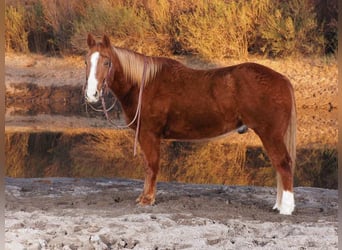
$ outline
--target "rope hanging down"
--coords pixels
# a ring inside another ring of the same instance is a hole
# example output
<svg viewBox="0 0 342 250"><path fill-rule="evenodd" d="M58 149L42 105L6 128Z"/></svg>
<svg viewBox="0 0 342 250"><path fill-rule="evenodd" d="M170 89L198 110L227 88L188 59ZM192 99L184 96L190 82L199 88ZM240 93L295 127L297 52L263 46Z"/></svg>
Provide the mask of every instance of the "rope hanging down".
<svg viewBox="0 0 342 250"><path fill-rule="evenodd" d="M90 103L88 103L93 110L96 111L103 112L105 115L106 119L118 129L125 129L130 127L135 122L137 122L137 125L135 133L134 150L134 156L136 156L137 152L137 147L139 135L141 119L141 113L142 97L142 93L145 85L146 73L147 61L145 56L144 59L144 65L142 79L140 88L139 92L137 108L135 114L134 118L132 120L129 124L122 126L115 124L115 122L109 118L108 111L109 111L115 106L116 102L116 100L114 103L111 107L107 109L106 106L104 98L104 93L107 94L109 90L111 92L113 91L109 89L107 82L107 80L110 74L110 72L112 68L112 63L110 63L110 67L108 71L107 76L105 79L102 87L101 96L100 95L102 106L102 110L94 108Z"/></svg>

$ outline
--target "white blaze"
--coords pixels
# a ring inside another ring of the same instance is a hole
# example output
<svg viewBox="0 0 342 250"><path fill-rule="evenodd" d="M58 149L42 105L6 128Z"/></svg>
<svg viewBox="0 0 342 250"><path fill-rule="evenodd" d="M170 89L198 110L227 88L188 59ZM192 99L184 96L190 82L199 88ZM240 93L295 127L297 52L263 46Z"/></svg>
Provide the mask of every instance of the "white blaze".
<svg viewBox="0 0 342 250"><path fill-rule="evenodd" d="M96 74L97 66L99 58L99 52L95 52L91 55L90 62L90 72L88 78L86 93L86 97L89 102L94 102L98 101L98 99L95 95L97 91L98 80L96 78Z"/></svg>

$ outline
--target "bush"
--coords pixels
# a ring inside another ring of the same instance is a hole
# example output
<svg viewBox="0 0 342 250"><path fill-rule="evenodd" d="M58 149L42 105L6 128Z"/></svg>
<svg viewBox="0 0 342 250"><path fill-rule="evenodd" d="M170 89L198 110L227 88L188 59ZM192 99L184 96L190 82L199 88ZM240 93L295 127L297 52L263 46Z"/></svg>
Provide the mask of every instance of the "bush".
<svg viewBox="0 0 342 250"><path fill-rule="evenodd" d="M260 48L262 52L273 57L280 57L289 56L298 53L306 55L321 54L323 49L324 39L321 28L317 25L316 15L313 7L308 0L291 0L286 2L279 1L278 3L273 4L265 18L263 23L261 23L259 31L260 33L260 38L264 41L262 46Z"/></svg>
<svg viewBox="0 0 342 250"><path fill-rule="evenodd" d="M282 57L300 53L306 55L315 55L336 49L337 29L324 29L330 34L323 34L324 16L315 14L321 9L314 6L311 0L298 0L280 1L260 0L228 1L214 0L210 1L180 0L176 1L168 0L152 0L148 1L140 0L129 1L123 0L100 0L95 2L88 0L34 0L26 7L21 0L14 4L9 1L6 8L6 50L27 51L27 48L35 52L82 53L86 50L86 39L87 33L93 33L98 36L105 34L109 35L113 40L113 44L147 54L159 55L182 54L196 54L205 59L214 59L245 57L253 53L275 57ZM329 26L333 25L337 14L330 9ZM324 37L333 41L324 41ZM324 43L329 47L324 50Z"/></svg>
<svg viewBox="0 0 342 250"><path fill-rule="evenodd" d="M190 52L199 54L205 58L210 58L245 57L248 55L249 41L250 37L253 33L258 19L263 11L270 4L268 0L256 1L230 1L226 2L217 0L198 3L189 13L185 12L179 16L179 34L178 38L186 49Z"/></svg>
<svg viewBox="0 0 342 250"><path fill-rule="evenodd" d="M88 32L100 36L106 34L112 37L114 41L114 44L124 47L130 48L134 50L140 50L145 40L145 33L149 33L150 26L146 15L143 11L134 9L120 4L115 4L107 0L102 0L95 3L89 2L87 7L85 8L85 12L75 24L75 33L72 38L72 43L75 48L80 47L84 47L80 44L85 44L85 38Z"/></svg>
<svg viewBox="0 0 342 250"><path fill-rule="evenodd" d="M47 26L52 28L53 32L53 36L52 43L56 50L68 51L71 47L70 40L74 32L74 23L79 17L78 9L79 7L79 1L75 0L62 1L48 0L40 1L43 7L45 17L45 21Z"/></svg>
<svg viewBox="0 0 342 250"><path fill-rule="evenodd" d="M232 18L231 11L227 4L221 1L212 1L208 2L202 2L201 4L195 5L194 9L190 11L190 13L185 12L179 16L178 21L179 34L177 40L179 40L183 48L190 53L194 54L198 54L205 58L222 58L228 55L237 56L240 54L245 54L243 51L243 47L244 40L242 36L240 39L236 35L236 31L234 25L227 25ZM235 39L229 39L230 37L235 35Z"/></svg>
<svg viewBox="0 0 342 250"><path fill-rule="evenodd" d="M25 29L25 20L24 16L25 10L22 6L6 6L5 13L5 34L6 50L9 51L27 52L28 48L27 33Z"/></svg>
<svg viewBox="0 0 342 250"><path fill-rule="evenodd" d="M53 52L53 54L56 50L57 45L54 40L53 29L46 21L46 15L44 7L42 1L38 1L30 7L26 13L26 25L28 30L28 46L31 52L35 52L42 53Z"/></svg>

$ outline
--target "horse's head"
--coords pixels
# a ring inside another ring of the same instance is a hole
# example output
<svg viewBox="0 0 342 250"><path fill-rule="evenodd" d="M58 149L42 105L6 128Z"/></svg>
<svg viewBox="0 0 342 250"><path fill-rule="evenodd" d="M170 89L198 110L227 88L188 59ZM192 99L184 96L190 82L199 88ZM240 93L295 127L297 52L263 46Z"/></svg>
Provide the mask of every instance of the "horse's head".
<svg viewBox="0 0 342 250"><path fill-rule="evenodd" d="M85 61L86 65L86 76L85 97L86 101L92 103L98 102L101 95L102 95L106 84L112 70L112 64L111 59L112 49L109 38L105 34L103 37L102 42L96 43L94 38L90 33L87 39L87 43L89 48L89 52L87 53Z"/></svg>

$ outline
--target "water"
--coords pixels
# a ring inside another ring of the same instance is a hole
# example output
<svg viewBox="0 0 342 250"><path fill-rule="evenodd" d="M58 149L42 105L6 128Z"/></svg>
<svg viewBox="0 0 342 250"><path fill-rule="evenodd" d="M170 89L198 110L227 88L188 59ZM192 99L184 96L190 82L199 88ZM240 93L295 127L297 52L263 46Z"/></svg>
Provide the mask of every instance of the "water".
<svg viewBox="0 0 342 250"><path fill-rule="evenodd" d="M67 86L59 87L40 87L30 84L21 84L11 93L6 93L6 101L5 124L7 129L12 128L23 128L34 131L38 129L49 130L77 128L115 128L111 123L106 120L100 103L94 104L92 109L89 105L86 106L82 96L82 91L80 87ZM107 107L111 107L114 102L116 104L109 113L110 117L114 123L121 126L125 123L119 102L115 102L115 97L110 96L105 98ZM99 110L94 112L93 108Z"/></svg>

